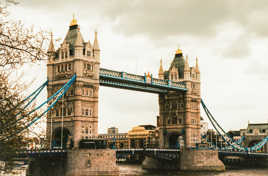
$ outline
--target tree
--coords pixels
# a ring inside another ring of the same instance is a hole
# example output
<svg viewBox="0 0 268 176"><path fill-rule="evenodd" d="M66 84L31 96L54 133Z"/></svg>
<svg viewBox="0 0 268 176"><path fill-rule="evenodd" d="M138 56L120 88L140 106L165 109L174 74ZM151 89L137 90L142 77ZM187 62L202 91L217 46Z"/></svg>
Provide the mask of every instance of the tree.
<svg viewBox="0 0 268 176"><path fill-rule="evenodd" d="M47 41L47 33L43 31L35 32L33 27L31 28L27 28L20 22L8 20L7 6L1 6L0 9L0 160L6 161L6 165L5 170L10 170L13 165L12 159L15 154L15 152L26 147L28 140L25 134L27 130L24 130L28 123L39 114L36 113L27 115L34 107L33 105L25 108L25 102L22 93L24 85L14 82L10 82L9 76L12 71L20 67L24 64L30 62L36 62L47 58L47 54L44 46ZM16 2L8 0L8 3L15 4Z"/></svg>

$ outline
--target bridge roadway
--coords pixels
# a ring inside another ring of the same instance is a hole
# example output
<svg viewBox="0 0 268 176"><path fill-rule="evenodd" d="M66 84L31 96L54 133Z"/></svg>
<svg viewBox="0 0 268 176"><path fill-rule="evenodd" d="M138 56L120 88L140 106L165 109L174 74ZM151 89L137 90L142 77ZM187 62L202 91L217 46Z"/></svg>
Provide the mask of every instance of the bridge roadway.
<svg viewBox="0 0 268 176"><path fill-rule="evenodd" d="M152 93L166 93L169 91L188 91L184 82L174 82L170 80L165 80L154 78L150 75L146 75L146 73L144 76L132 74L124 72L120 72L112 70L101 68L100 70L99 77L100 85L105 86L118 88L125 89L134 90Z"/></svg>
<svg viewBox="0 0 268 176"><path fill-rule="evenodd" d="M179 149L113 149L117 151L116 152L117 157L121 157L125 155L129 155L142 154L153 157L166 160L175 160L179 159L180 151ZM21 151L17 152L17 157L19 158L32 157L50 157L48 156L55 157L66 157L67 155L67 150L63 149L50 149L46 150L45 149L41 150L29 150ZM247 152L231 151L223 150L219 150L219 156L238 156L252 158L268 158L268 153Z"/></svg>

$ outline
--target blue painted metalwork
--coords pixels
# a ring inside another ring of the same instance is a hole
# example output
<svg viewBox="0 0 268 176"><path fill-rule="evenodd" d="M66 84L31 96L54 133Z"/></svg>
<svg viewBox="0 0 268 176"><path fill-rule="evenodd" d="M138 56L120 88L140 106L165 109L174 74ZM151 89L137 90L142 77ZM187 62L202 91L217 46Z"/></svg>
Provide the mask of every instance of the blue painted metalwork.
<svg viewBox="0 0 268 176"><path fill-rule="evenodd" d="M173 82L169 80L165 80L153 78L151 74L150 79L150 81L148 81L146 74L144 76L132 74L124 72L120 72L101 68L99 76L100 76L100 85L125 89L128 89L141 91L155 93L166 93L171 90L174 91L188 91L184 82Z"/></svg>
<svg viewBox="0 0 268 176"><path fill-rule="evenodd" d="M23 102L27 101L27 100L39 91L39 90L44 88L48 83L48 81L47 81L44 83L32 93L21 102ZM25 108L29 105L27 105L23 108Z"/></svg>
<svg viewBox="0 0 268 176"><path fill-rule="evenodd" d="M209 111L202 99L201 100L201 104L207 116L214 128L217 132L222 138L225 142L235 150L247 152L254 151L259 151L268 141L268 136L263 139L263 140L251 147L245 147L241 146L242 141L240 144L238 142L234 142L230 137L226 135L222 135L216 126L216 123L218 126L218 127L222 129L219 124L218 124L215 119Z"/></svg>
<svg viewBox="0 0 268 176"><path fill-rule="evenodd" d="M16 134L18 134L24 130L30 127L31 126L52 108L63 95L67 92L69 88L73 83L76 79L76 75L73 75L73 76L66 84L50 97L44 102L40 105L31 111L27 114L24 116L27 116L34 112L35 111L39 109L44 105L54 98L57 97L47 109L40 115L35 118L28 124L24 128L20 130L15 132L16 133L11 134L3 139L0 140L5 140L10 138L11 137ZM61 92L63 93L60 93Z"/></svg>
<svg viewBox="0 0 268 176"><path fill-rule="evenodd" d="M31 94L21 102L24 102L28 100L28 99L34 95L36 95L21 109L25 109L34 101L44 88L45 87L47 86L48 82L47 80L45 83L44 83ZM0 130L2 132L7 129L9 129L13 127L12 125L14 125L19 121L26 117L27 116L23 116L17 119L16 118L16 117L22 113L23 112L18 112L15 116L15 119L17 120L13 121L12 121L6 125L6 126L1 129Z"/></svg>

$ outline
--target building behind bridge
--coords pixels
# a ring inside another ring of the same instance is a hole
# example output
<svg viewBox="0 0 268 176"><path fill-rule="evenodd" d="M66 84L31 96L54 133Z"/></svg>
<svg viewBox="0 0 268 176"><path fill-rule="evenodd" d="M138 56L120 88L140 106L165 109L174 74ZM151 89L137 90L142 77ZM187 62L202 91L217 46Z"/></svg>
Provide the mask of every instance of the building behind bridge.
<svg viewBox="0 0 268 176"><path fill-rule="evenodd" d="M102 139L106 141L106 147L109 148L125 149L132 148L136 148L134 149L141 148L153 148L158 147L158 130L155 126L151 125L140 125L134 127L126 133L120 133L118 132L118 128L114 127L108 128L107 130L107 134L99 134L97 138Z"/></svg>
<svg viewBox="0 0 268 176"><path fill-rule="evenodd" d="M245 140L244 142L245 146L249 147L253 146L261 141L266 137L268 136L268 123L248 123L248 125L246 129L240 129L240 134L241 136L245 136ZM262 147L261 152L268 152L268 145L267 143Z"/></svg>

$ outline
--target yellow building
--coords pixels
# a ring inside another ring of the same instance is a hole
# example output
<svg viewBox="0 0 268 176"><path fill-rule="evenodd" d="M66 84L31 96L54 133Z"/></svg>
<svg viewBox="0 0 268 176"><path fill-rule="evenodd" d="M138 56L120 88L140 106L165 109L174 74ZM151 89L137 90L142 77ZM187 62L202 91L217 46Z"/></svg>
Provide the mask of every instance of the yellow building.
<svg viewBox="0 0 268 176"><path fill-rule="evenodd" d="M129 148L153 148L157 147L158 143L157 141L158 134L155 126L151 125L142 125L134 127L128 133L128 144Z"/></svg>

